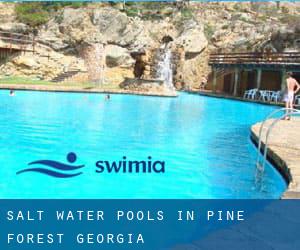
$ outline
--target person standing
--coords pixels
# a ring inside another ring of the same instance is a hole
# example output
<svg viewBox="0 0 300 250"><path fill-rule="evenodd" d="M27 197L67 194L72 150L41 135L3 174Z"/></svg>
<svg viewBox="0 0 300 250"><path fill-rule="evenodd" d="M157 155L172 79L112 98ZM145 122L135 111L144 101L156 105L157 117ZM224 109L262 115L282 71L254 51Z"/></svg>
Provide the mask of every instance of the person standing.
<svg viewBox="0 0 300 250"><path fill-rule="evenodd" d="M207 81L208 82L206 77L204 75L201 79L200 88L200 90L204 90L206 85L207 85Z"/></svg>
<svg viewBox="0 0 300 250"><path fill-rule="evenodd" d="M295 93L296 93L300 90L300 86L296 79L294 77L293 79L293 74L292 72L288 72L287 75L286 83L287 89L287 93L285 97L286 108L289 109L293 109L294 99ZM288 114L292 111L290 110L286 110L286 115L284 119L286 120L290 120L290 116Z"/></svg>

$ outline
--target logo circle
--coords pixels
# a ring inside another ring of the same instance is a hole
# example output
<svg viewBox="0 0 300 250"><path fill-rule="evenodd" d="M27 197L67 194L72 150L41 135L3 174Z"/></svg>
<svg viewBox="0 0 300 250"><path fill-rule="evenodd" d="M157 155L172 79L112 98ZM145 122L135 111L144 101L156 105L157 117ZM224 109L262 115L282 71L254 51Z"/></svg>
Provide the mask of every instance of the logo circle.
<svg viewBox="0 0 300 250"><path fill-rule="evenodd" d="M76 161L77 157L75 153L72 152L67 155L67 159L69 163L74 163Z"/></svg>

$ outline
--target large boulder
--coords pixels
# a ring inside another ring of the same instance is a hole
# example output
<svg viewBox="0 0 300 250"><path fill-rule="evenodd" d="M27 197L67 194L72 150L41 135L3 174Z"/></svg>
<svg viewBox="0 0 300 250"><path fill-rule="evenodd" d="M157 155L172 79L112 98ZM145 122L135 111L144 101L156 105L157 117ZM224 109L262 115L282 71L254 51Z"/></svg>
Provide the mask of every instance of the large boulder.
<svg viewBox="0 0 300 250"><path fill-rule="evenodd" d="M155 42L153 37L151 37L151 32L150 34L149 29L148 22L143 21L138 19L132 19L125 29L120 37L117 42L120 46L124 46L128 47L131 51L138 51L143 50L147 48L151 48L154 46Z"/></svg>
<svg viewBox="0 0 300 250"><path fill-rule="evenodd" d="M186 88L195 88L199 86L200 85L200 81L203 76L207 76L208 72L210 71L210 67L207 63L209 55L209 51L204 51L204 52L193 58L189 60L185 60L183 63L182 67L182 71L181 73L183 77L183 81Z"/></svg>
<svg viewBox="0 0 300 250"><path fill-rule="evenodd" d="M103 42L104 39L102 38L101 34L97 31L97 27L92 24L91 19L89 13L86 9L82 8L78 9L69 8L65 8L62 13L57 19L59 19L59 32L64 35L64 40L73 45L84 42Z"/></svg>
<svg viewBox="0 0 300 250"><path fill-rule="evenodd" d="M192 53L190 54L200 53L207 47L208 43L204 33L204 26L200 24L193 20L190 20L184 24L184 27L182 32L178 38L176 39L176 43L182 45L183 45L184 49L186 53Z"/></svg>
<svg viewBox="0 0 300 250"><path fill-rule="evenodd" d="M57 51L62 50L63 50L69 47L69 44L66 42L64 42L62 35L59 33L54 32L50 30L45 29L45 30L40 31L38 35L37 41L42 44L46 45Z"/></svg>
<svg viewBox="0 0 300 250"><path fill-rule="evenodd" d="M6 23L1 23L0 26L0 31L8 32L19 33L25 33L29 31L29 27L26 24L14 22L8 22Z"/></svg>
<svg viewBox="0 0 300 250"><path fill-rule="evenodd" d="M120 47L115 45L107 45L105 49L106 57L106 65L109 67L115 67L119 66L124 67L132 67L134 63L134 61L132 57L130 56L129 51L125 48Z"/></svg>
<svg viewBox="0 0 300 250"><path fill-rule="evenodd" d="M31 57L33 56L27 55L19 57L13 59L12 61L16 66L30 68L30 69L34 69L38 67L38 62Z"/></svg>
<svg viewBox="0 0 300 250"><path fill-rule="evenodd" d="M149 80L133 78L128 78L126 77L123 82L122 81L119 85L121 89L132 91L143 94L157 95L162 96L170 96L174 97L178 94L173 90L168 89L164 83L162 82L164 81L156 80Z"/></svg>
<svg viewBox="0 0 300 250"><path fill-rule="evenodd" d="M293 27L282 27L272 33L271 36L270 40L271 44L275 47L277 51L282 51L286 48L299 50L300 30L298 26L297 25Z"/></svg>
<svg viewBox="0 0 300 250"><path fill-rule="evenodd" d="M95 9L93 12L91 17L92 23L96 28L98 32L102 34L106 41L112 41L119 40L123 33L126 29L129 19L126 14L123 13L116 9L105 7L106 8Z"/></svg>

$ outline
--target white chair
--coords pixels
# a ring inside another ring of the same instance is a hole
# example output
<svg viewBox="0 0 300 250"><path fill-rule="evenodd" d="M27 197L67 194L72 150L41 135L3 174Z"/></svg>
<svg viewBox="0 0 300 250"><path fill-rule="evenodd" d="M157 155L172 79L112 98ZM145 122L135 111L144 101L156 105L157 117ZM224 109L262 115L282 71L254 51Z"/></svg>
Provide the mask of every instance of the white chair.
<svg viewBox="0 0 300 250"><path fill-rule="evenodd" d="M258 89L252 89L245 91L244 96L245 99L255 99Z"/></svg>
<svg viewBox="0 0 300 250"><path fill-rule="evenodd" d="M258 90L257 88L253 89L252 88L251 94L250 92L249 98L254 100L256 98Z"/></svg>
<svg viewBox="0 0 300 250"><path fill-rule="evenodd" d="M259 93L259 99L263 101L268 101L269 97L269 93L265 90L260 90Z"/></svg>
<svg viewBox="0 0 300 250"><path fill-rule="evenodd" d="M249 93L250 95L251 90L246 90L244 93L243 99L244 98L246 99L249 98Z"/></svg>
<svg viewBox="0 0 300 250"><path fill-rule="evenodd" d="M280 101L281 97L281 91L273 91L271 92L270 101L273 101L277 103Z"/></svg>
<svg viewBox="0 0 300 250"><path fill-rule="evenodd" d="M295 96L295 104L300 105L300 95L296 95L298 96Z"/></svg>

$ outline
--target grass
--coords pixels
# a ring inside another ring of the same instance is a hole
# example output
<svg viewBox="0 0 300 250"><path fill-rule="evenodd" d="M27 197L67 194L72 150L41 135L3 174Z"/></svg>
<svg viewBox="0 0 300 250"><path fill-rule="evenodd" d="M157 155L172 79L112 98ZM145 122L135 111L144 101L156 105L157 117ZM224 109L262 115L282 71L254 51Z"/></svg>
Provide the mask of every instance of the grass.
<svg viewBox="0 0 300 250"><path fill-rule="evenodd" d="M6 84L21 85L25 84L32 85L58 85L52 82L35 79L24 78L20 77L3 77L1 78L0 79L0 84Z"/></svg>
<svg viewBox="0 0 300 250"><path fill-rule="evenodd" d="M24 86L22 85L35 86L39 86L60 87L68 87L72 88L73 87L85 89L95 89L95 88L99 89L112 90L116 90L120 89L118 85L116 84L110 84L106 83L103 85L98 87L93 83L56 83L48 81L27 78L21 77L3 77L1 78L0 79L0 86L3 85L17 85Z"/></svg>

